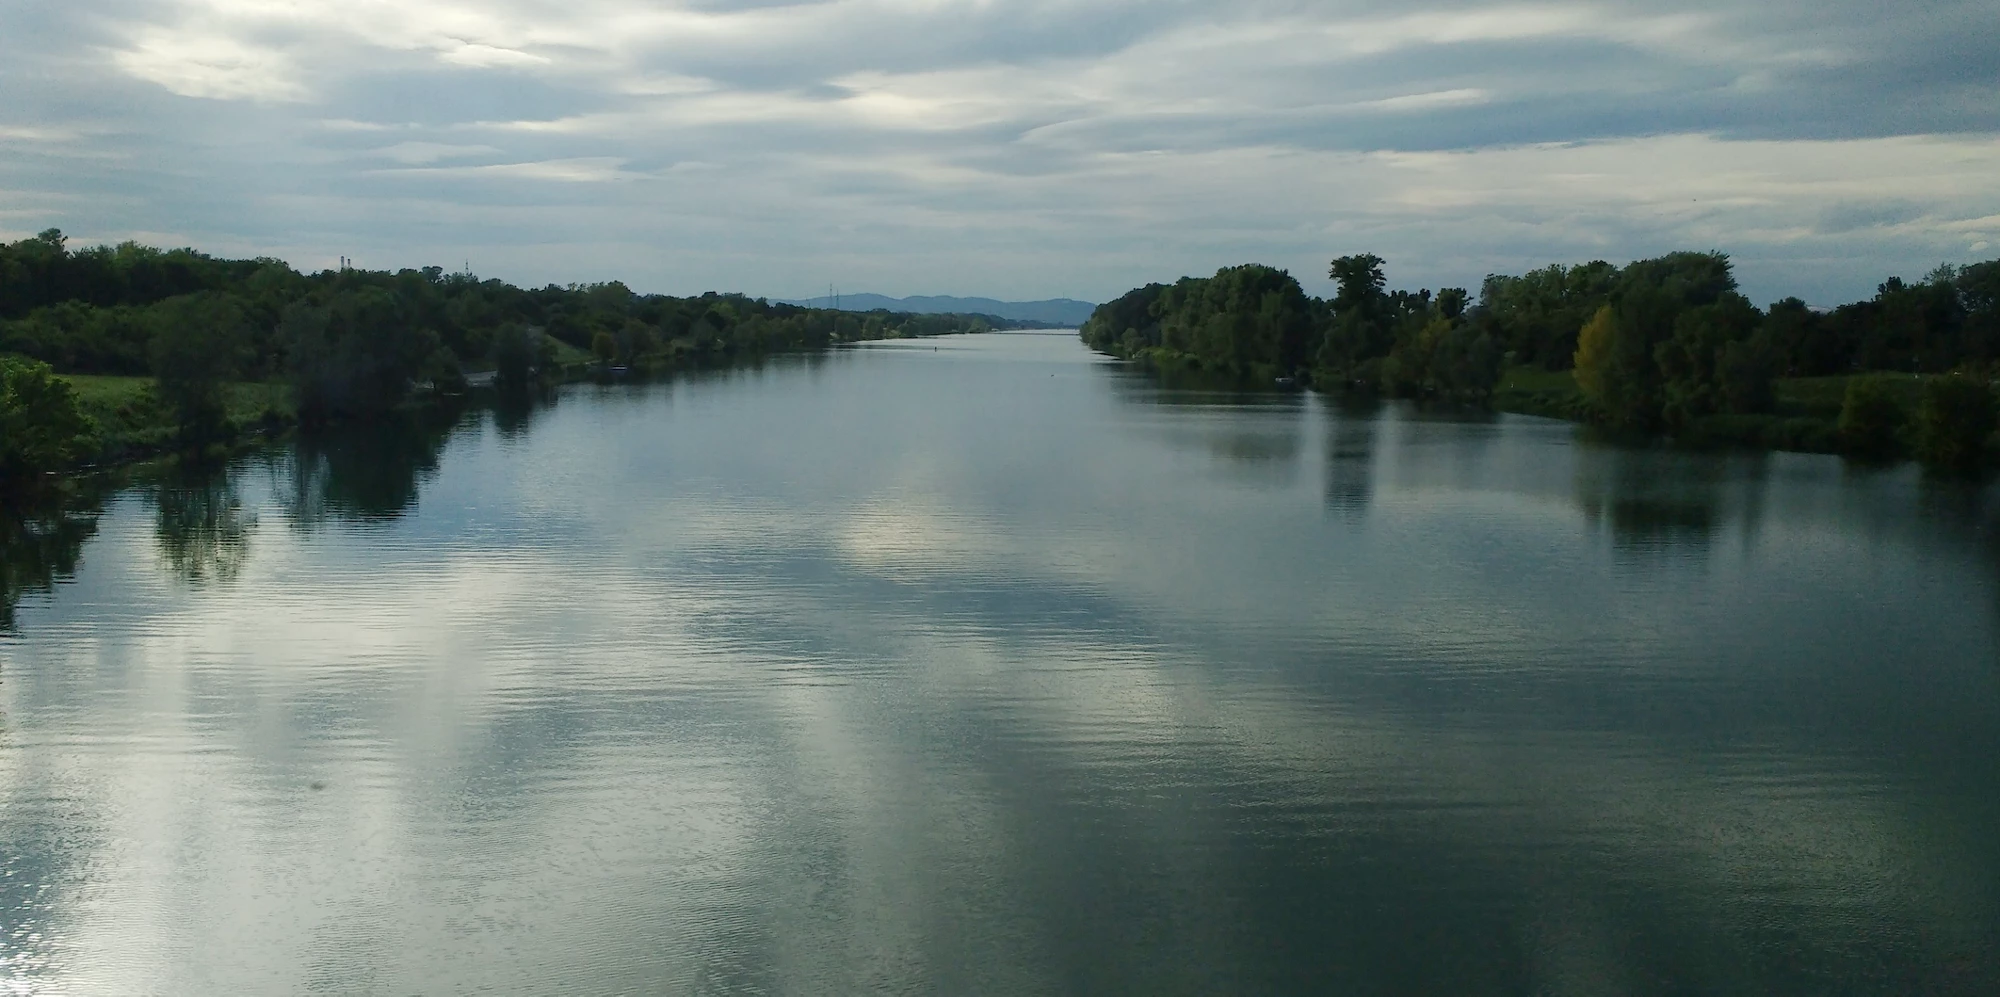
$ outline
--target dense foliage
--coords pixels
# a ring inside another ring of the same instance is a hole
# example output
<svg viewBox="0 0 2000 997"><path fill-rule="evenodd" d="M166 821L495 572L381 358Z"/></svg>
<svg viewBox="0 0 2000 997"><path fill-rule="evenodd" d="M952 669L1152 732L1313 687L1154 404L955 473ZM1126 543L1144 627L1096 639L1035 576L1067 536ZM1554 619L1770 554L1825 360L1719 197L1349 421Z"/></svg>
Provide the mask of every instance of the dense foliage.
<svg viewBox="0 0 2000 997"><path fill-rule="evenodd" d="M0 355L0 487L18 485L50 469L62 467L78 456L90 426L80 411L74 390L68 383L55 376L47 364Z"/></svg>
<svg viewBox="0 0 2000 997"><path fill-rule="evenodd" d="M191 446L227 436L232 430L223 400L232 381L284 381L292 386L299 417L310 422L378 417L424 392L463 386L467 373L492 370L501 381L524 382L551 371L566 348L578 363L593 356L603 364L715 363L746 355L825 346L835 342L983 331L1015 324L985 316L837 312L718 293L685 298L638 294L619 282L526 289L433 267L392 273L342 269L306 275L275 259L222 260L188 249L166 251L130 244L70 251L60 231L0 246L0 354L35 361L59 374L153 375L156 401ZM10 428L5 459L14 467L75 457L75 449L28 442ZM27 374L21 391L43 389Z"/></svg>
<svg viewBox="0 0 2000 997"><path fill-rule="evenodd" d="M1487 397L1499 375L1502 352L1489 333L1470 323L1465 290L1449 288L1437 293L1386 292L1381 258L1367 255L1338 259L1331 270L1340 292L1331 302L1310 298L1287 272L1258 264L1227 268L1208 278L1185 278L1170 286L1151 284L1100 307L1081 331L1082 338L1096 349L1116 356L1195 365L1243 374L1311 378L1320 383L1384 388L1397 393L1477 401Z"/></svg>
<svg viewBox="0 0 2000 997"><path fill-rule="evenodd" d="M1381 257L1363 253L1334 260L1328 272L1337 289L1331 301L1311 298L1283 271L1248 265L1167 285L1149 284L1099 308L1081 332L1086 343L1114 356L1258 375L1304 378L1321 387L1480 403L1490 399L1507 366L1573 372L1577 401L1546 408L1626 429L1815 446L1881 456L1910 452L1938 466L1970 466L1991 457L1992 377L2000 368L2000 261L1936 269L1918 284L1890 277L1872 299L1820 312L1791 297L1760 310L1739 292L1729 259L1721 253L1679 252L1618 267L1602 261L1486 277L1476 303L1461 289L1389 291ZM1902 372L1903 382L1853 376L1839 420L1780 412L1776 385L1780 378L1847 377L1872 372Z"/></svg>

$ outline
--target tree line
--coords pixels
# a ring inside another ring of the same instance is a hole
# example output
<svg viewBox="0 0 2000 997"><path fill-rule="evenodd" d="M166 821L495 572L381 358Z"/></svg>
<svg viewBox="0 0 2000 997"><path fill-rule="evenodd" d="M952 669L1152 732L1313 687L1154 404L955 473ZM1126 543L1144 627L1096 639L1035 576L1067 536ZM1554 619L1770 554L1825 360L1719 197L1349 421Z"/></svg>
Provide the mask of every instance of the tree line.
<svg viewBox="0 0 2000 997"><path fill-rule="evenodd" d="M607 365L705 363L851 341L975 332L1017 325L991 316L839 312L712 292L693 298L638 293L619 282L526 288L431 267L388 272L343 268L307 274L275 259L227 260L188 249L163 250L131 243L70 250L60 230L0 246L0 479L19 481L91 456L92 430L63 374L151 376L156 400L184 442L196 445L234 434L223 399L232 381L282 381L291 387L298 418L308 424L371 418L407 405L417 393L459 391L469 375L491 371L500 384L521 383L545 376L564 355Z"/></svg>
<svg viewBox="0 0 2000 997"><path fill-rule="evenodd" d="M1601 261L1486 277L1475 302L1464 288L1388 291L1383 259L1370 253L1340 257L1328 269L1337 291L1329 301L1310 297L1287 272L1256 264L1224 269L1213 276L1145 286L1100 307L1080 333L1089 346L1114 356L1295 380L1320 387L1488 405L1509 367L1571 373L1574 391L1549 403L1549 412L1631 430L1881 456L1911 453L1937 465L1970 466L1992 459L1996 418L1991 382L2000 369L2000 260L1959 267L1943 265L1913 284L1891 276L1872 299L1821 311L1792 296L1761 310L1740 293L1729 258L1720 252L1677 252L1620 266ZM1844 378L1837 420L1781 414L1776 386L1784 378Z"/></svg>

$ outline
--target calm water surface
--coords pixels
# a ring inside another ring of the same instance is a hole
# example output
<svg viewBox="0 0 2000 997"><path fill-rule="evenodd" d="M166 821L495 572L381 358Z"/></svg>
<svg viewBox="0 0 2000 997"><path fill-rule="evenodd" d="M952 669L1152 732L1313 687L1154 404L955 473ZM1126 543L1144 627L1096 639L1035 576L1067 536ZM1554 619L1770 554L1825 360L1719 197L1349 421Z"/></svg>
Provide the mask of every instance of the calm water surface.
<svg viewBox="0 0 2000 997"><path fill-rule="evenodd" d="M1596 445L1558 422L1337 407L1313 396L1178 390L1092 357L1071 336L1008 335L879 344L655 385L575 386L535 412L474 413L453 426L329 441L131 489L14 537L0 668L0 994L622 992L1754 994L2000 993L2000 501L1979 490L1817 457L1703 455Z"/></svg>

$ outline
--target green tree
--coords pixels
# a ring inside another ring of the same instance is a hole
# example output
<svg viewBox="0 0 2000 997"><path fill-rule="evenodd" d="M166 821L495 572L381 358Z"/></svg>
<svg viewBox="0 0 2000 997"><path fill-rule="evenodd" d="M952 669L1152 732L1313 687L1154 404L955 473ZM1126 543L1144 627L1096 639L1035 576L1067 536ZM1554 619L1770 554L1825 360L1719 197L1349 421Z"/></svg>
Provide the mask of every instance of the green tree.
<svg viewBox="0 0 2000 997"><path fill-rule="evenodd" d="M1680 253L1632 263L1624 270L1609 304L1614 316L1607 325L1592 319L1599 337L1588 357L1593 369L1578 372L1578 380L1601 418L1613 425L1637 429L1653 429L1670 419L1678 421L1711 406L1714 352L1734 330L1732 313L1749 306L1723 301L1736 288L1729 261L1722 253ZM1685 312L1719 304L1724 308L1680 325ZM1661 350L1685 329L1680 343ZM1577 355L1580 365L1586 356L1581 343ZM1673 357L1663 371L1661 357Z"/></svg>
<svg viewBox="0 0 2000 997"><path fill-rule="evenodd" d="M1771 304L1763 327L1771 350L1771 359L1777 371L1788 376L1824 376L1842 373L1850 368L1852 359L1848 345L1835 326L1797 297L1789 297Z"/></svg>
<svg viewBox="0 0 2000 997"><path fill-rule="evenodd" d="M154 331L148 348L158 396L174 414L183 442L197 444L221 437L227 430L226 392L230 382L239 376L250 346L244 310L234 298L215 291L166 300L149 311Z"/></svg>
<svg viewBox="0 0 2000 997"><path fill-rule="evenodd" d="M1879 459L1894 455L1900 450L1906 415L1895 391L1882 376L1857 376L1848 379L1837 426L1842 447L1851 454Z"/></svg>
<svg viewBox="0 0 2000 997"><path fill-rule="evenodd" d="M1931 466L1959 470L1973 469L1985 461L1996 424L1995 398L1991 387L1981 380L1961 374L1931 379L1924 384L1913 425L1915 450L1918 457Z"/></svg>
<svg viewBox="0 0 2000 997"><path fill-rule="evenodd" d="M1762 321L1762 314L1741 295L1726 291L1713 303L1686 309L1676 318L1673 337L1655 348L1655 360L1660 373L1663 422L1672 427L1685 427L1702 416L1719 411L1744 412L1760 411L1770 405L1772 372L1762 343L1751 343Z"/></svg>
<svg viewBox="0 0 2000 997"><path fill-rule="evenodd" d="M1385 294L1386 278L1384 267L1386 260L1373 254L1357 254L1337 258L1330 264L1328 277L1336 283L1337 291L1333 306L1336 312L1379 310Z"/></svg>
<svg viewBox="0 0 2000 997"><path fill-rule="evenodd" d="M2000 358L2000 259L1958 268L1955 283L1964 313L1962 333L1962 359L1989 360Z"/></svg>
<svg viewBox="0 0 2000 997"><path fill-rule="evenodd" d="M1331 304L1331 319L1316 358L1321 380L1370 386L1380 382L1381 361L1394 346L1394 331L1389 322L1389 298L1384 292L1386 281L1382 258L1373 254L1358 254L1336 258L1329 267L1329 278L1336 282L1336 295Z"/></svg>
<svg viewBox="0 0 2000 997"><path fill-rule="evenodd" d="M1395 344L1380 365L1381 386L1389 393L1475 403L1485 401L1500 378L1503 354L1488 329L1465 321L1466 290L1458 288L1444 288L1433 301L1428 290L1410 294L1402 291L1390 296L1390 310L1397 327Z"/></svg>
<svg viewBox="0 0 2000 997"><path fill-rule="evenodd" d="M591 344L592 352L601 363L608 364L615 360L618 354L617 342L611 333L600 330L594 334Z"/></svg>
<svg viewBox="0 0 2000 997"><path fill-rule="evenodd" d="M658 352L661 344L658 330L651 325L636 319L626 321L616 337L617 354L629 361ZM780 336L780 341L767 343L767 348L782 348L792 344ZM789 324L767 323L768 327L790 329Z"/></svg>
<svg viewBox="0 0 2000 997"><path fill-rule="evenodd" d="M0 355L0 485L22 486L44 473L64 468L85 453L92 427L87 417L82 414L74 388L69 382L55 376L48 364Z"/></svg>
<svg viewBox="0 0 2000 997"><path fill-rule="evenodd" d="M496 380L503 385L519 387L532 383L538 371L545 370L552 366L555 356L555 344L540 330L513 322L500 327L494 334L492 342L492 355L495 365Z"/></svg>
<svg viewBox="0 0 2000 997"><path fill-rule="evenodd" d="M1481 311L1499 345L1515 353L1519 360L1553 370L1568 368L1573 358L1581 328L1609 300L1621 273L1618 268L1602 260L1574 266L1551 265L1520 276L1488 275L1481 289Z"/></svg>
<svg viewBox="0 0 2000 997"><path fill-rule="evenodd" d="M1129 292L1115 300L1098 306L1080 330L1080 337L1090 346L1098 351L1129 359L1137 357L1142 351L1162 346L1160 321L1156 306L1167 288L1164 284L1152 283Z"/></svg>
<svg viewBox="0 0 2000 997"><path fill-rule="evenodd" d="M370 417L388 411L406 400L442 343L434 331L412 325L405 301L384 288L367 287L336 292L322 306L300 301L286 310L279 335L286 345L288 369L294 385L301 415L314 422L338 416Z"/></svg>

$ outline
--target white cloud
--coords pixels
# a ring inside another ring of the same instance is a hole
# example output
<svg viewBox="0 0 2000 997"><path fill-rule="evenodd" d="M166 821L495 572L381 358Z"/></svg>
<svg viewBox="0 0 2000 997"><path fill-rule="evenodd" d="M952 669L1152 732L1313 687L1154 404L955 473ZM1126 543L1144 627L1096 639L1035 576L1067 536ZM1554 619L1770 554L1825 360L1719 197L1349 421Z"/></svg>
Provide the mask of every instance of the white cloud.
<svg viewBox="0 0 2000 997"><path fill-rule="evenodd" d="M641 179L643 175L622 170L623 161L615 158L579 158L571 159L475 166L414 168L373 171L380 175L433 176L467 178L481 177L554 181L566 183L594 183L625 180Z"/></svg>
<svg viewBox="0 0 2000 997"><path fill-rule="evenodd" d="M1461 88L1450 90L1406 95L1367 102L1364 106L1392 112L1417 111L1440 107L1480 104L1489 102L1492 96L1489 91L1478 88Z"/></svg>
<svg viewBox="0 0 2000 997"><path fill-rule="evenodd" d="M304 100L308 94L288 56L283 52L249 43L225 34L153 28L135 37L130 48L113 53L113 63L132 76L161 86L180 96L211 99Z"/></svg>
<svg viewBox="0 0 2000 997"><path fill-rule="evenodd" d="M550 64L551 60L547 57L525 52L483 44L465 43L441 49L441 59L452 64L474 67L519 66L538 66Z"/></svg>
<svg viewBox="0 0 2000 997"><path fill-rule="evenodd" d="M409 165L426 165L448 159L453 159L499 153L499 149L486 145L459 145L425 142L406 142L375 150L371 154Z"/></svg>
<svg viewBox="0 0 2000 997"><path fill-rule="evenodd" d="M1819 282L1865 290L1906 259L1960 251L1991 236L1997 181L1988 178L2000 108L1967 96L2000 55L1961 30L1978 5L1954 0L1893 17L1851 0L1798 9L1694 0L1669 12L1626 2L1192 5L1161 0L859 0L798 4L616 0L173 0L140 9L79 0L73 48L45 51L6 41L19 14L0 12L0 74L35 72L76 82L65 103L28 95L0 137L33 153L0 166L0 185L17 192L84 194L64 227L87 239L149 228L186 233L179 241L359 252L409 265L468 256L532 261L513 280L588 279L610 264L640 287L804 293L835 271L883 290L1105 297L1140 281L1252 258L1286 261L1310 275L1334 242L1393 251L1415 280L1465 282L1520 261L1576 253L1630 257L1690 243L1731 249L1754 274L1761 254L1834 246L1824 219L1892 198L1915 210L1846 229ZM536 184L563 193L561 210L526 192ZM574 246L574 231L604 233L603 246Z"/></svg>
<svg viewBox="0 0 2000 997"><path fill-rule="evenodd" d="M9 142L50 144L72 142L82 135L79 130L72 128L58 128L0 125L0 141Z"/></svg>

